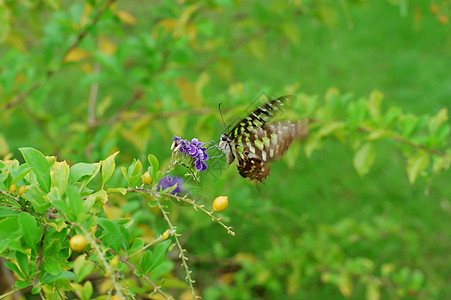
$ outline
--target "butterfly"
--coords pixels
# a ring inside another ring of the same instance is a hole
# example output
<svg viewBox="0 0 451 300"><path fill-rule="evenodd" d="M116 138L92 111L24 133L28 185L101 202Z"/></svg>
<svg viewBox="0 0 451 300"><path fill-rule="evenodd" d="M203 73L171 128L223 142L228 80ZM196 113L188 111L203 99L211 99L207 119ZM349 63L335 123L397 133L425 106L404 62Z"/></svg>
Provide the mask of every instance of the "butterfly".
<svg viewBox="0 0 451 300"><path fill-rule="evenodd" d="M292 101L293 96L283 96L276 99L271 100L255 110L237 124L226 134L221 134L218 148L225 154L227 163L230 164L235 160L239 172L242 177L254 180L261 181L269 176L270 168L268 163L280 159L294 140L308 135L309 129L309 123L308 119L304 119L296 121L277 121L268 123L273 117Z"/></svg>

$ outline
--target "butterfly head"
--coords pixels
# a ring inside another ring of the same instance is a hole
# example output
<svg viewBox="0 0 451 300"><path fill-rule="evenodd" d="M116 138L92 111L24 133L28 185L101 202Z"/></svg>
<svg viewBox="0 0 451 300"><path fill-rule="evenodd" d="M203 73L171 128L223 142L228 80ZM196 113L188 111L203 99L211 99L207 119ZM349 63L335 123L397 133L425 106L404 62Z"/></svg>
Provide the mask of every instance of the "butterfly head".
<svg viewBox="0 0 451 300"><path fill-rule="evenodd" d="M234 159L234 156L232 151L231 144L232 140L231 139L228 135L224 134L221 134L219 143L218 148L220 150L225 154L227 162L228 163L230 164Z"/></svg>

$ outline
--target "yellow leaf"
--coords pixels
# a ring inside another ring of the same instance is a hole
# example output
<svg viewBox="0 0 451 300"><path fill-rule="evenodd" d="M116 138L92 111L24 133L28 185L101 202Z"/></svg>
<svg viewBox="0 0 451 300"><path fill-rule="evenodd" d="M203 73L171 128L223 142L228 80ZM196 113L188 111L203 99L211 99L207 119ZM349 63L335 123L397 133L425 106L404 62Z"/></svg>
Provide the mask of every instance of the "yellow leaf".
<svg viewBox="0 0 451 300"><path fill-rule="evenodd" d="M260 60L261 60L265 59L266 55L266 46L264 42L260 39L254 39L247 44L247 50L256 58Z"/></svg>
<svg viewBox="0 0 451 300"><path fill-rule="evenodd" d="M8 153L9 153L9 146L5 138L0 133L0 157L2 157Z"/></svg>
<svg viewBox="0 0 451 300"><path fill-rule="evenodd" d="M338 285L339 291L344 295L342 296L348 297L352 294L353 286L352 278L350 274L346 273L341 273L338 281Z"/></svg>
<svg viewBox="0 0 451 300"><path fill-rule="evenodd" d="M91 56L92 55L88 52L82 49L78 48L74 48L67 53L63 60L65 62L77 62L87 58Z"/></svg>
<svg viewBox="0 0 451 300"><path fill-rule="evenodd" d="M380 91L376 90L370 94L370 97L367 102L367 107L370 115L373 119L373 120L377 121L380 119L381 111L381 104L383 97L383 95Z"/></svg>
<svg viewBox="0 0 451 300"><path fill-rule="evenodd" d="M84 10L80 20L80 24L82 28L83 27L85 26L92 11L92 6L88 3L86 3L84 7Z"/></svg>
<svg viewBox="0 0 451 300"><path fill-rule="evenodd" d="M112 56L116 51L117 47L112 41L107 38L103 37L100 37L99 40L99 50L103 53L107 55Z"/></svg>
<svg viewBox="0 0 451 300"><path fill-rule="evenodd" d="M131 25L135 25L137 22L136 18L134 15L129 12L125 11L117 11L116 13L117 17L122 21L120 22Z"/></svg>
<svg viewBox="0 0 451 300"><path fill-rule="evenodd" d="M233 79L233 67L230 61L228 60L223 59L219 59L215 65L215 69L218 75L219 76L227 82L231 82Z"/></svg>
<svg viewBox="0 0 451 300"><path fill-rule="evenodd" d="M201 95L202 93L203 88L210 82L210 77L207 72L202 72L199 76L195 84L195 88L198 95Z"/></svg>
<svg viewBox="0 0 451 300"><path fill-rule="evenodd" d="M242 82L238 82L238 83L233 84L229 86L228 90L228 94L234 97L242 96L244 91L244 85Z"/></svg>
<svg viewBox="0 0 451 300"><path fill-rule="evenodd" d="M192 106L197 107L201 107L203 102L203 100L201 96L196 89L194 85L190 83L187 79L183 78L180 78L176 80L176 82L180 92L181 99Z"/></svg>
<svg viewBox="0 0 451 300"><path fill-rule="evenodd" d="M187 115L179 115L181 116L172 117L167 119L169 129L170 129L172 133L178 136L183 136L186 126L187 121L186 116Z"/></svg>

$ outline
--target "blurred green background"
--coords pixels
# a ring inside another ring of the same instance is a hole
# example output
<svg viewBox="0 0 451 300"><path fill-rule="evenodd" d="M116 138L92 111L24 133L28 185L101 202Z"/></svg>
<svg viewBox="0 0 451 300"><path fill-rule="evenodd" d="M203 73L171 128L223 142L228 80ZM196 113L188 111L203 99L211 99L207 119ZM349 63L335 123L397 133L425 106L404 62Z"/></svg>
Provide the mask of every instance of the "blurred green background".
<svg viewBox="0 0 451 300"><path fill-rule="evenodd" d="M0 155L20 158L18 147L31 146L70 163L99 161L119 149L118 163L128 165L134 157L144 161L150 152L166 163L171 155L169 147L174 134L187 138L197 137L203 141L217 140L224 129L216 106L222 101L226 123L232 122L260 103L254 100L263 94L272 97L290 94L324 95L332 86L358 100L378 88L384 95L383 107L399 106L405 112L431 115L451 106L451 36L448 21L450 1L350 1L302 0L282 1L119 1L100 14L107 1L7 1L0 1L0 113ZM239 176L234 165L226 165L224 157L210 159L210 169L196 189L200 201L208 206L217 195L229 195L229 208L222 213L224 222L233 226L236 236L228 236L224 229L189 208L174 206L170 209L189 255L197 290L206 299L451 299L451 234L450 171L433 178L420 178L414 186L409 184L402 155L393 148L394 140L378 144L375 165L367 176L359 177L353 167L351 149L334 140L330 140L309 159L300 148L288 158L271 165L271 175L263 184L256 186ZM149 229L145 233L151 235L165 230L161 217L132 210L129 214ZM182 280L184 272L176 267L173 274Z"/></svg>

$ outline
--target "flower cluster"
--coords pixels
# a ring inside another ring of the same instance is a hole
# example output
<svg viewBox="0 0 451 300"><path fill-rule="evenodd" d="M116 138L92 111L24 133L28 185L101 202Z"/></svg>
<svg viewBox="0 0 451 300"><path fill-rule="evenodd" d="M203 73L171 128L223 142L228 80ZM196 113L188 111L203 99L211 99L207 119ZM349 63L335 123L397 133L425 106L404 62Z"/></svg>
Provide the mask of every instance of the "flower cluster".
<svg viewBox="0 0 451 300"><path fill-rule="evenodd" d="M196 138L193 138L190 143L188 140L184 140L177 136L174 136L172 149L174 150L178 147L179 151L185 155L189 155L194 161L196 170L201 171L207 170L207 166L206 162L209 158L206 152L207 147L201 147L205 144L201 142Z"/></svg>
<svg viewBox="0 0 451 300"><path fill-rule="evenodd" d="M183 179L179 177L168 175L161 178L161 179L158 183L157 188L162 188L160 189L164 190L175 185L176 185L175 189L170 193L175 195L178 194L182 191L182 189Z"/></svg>

